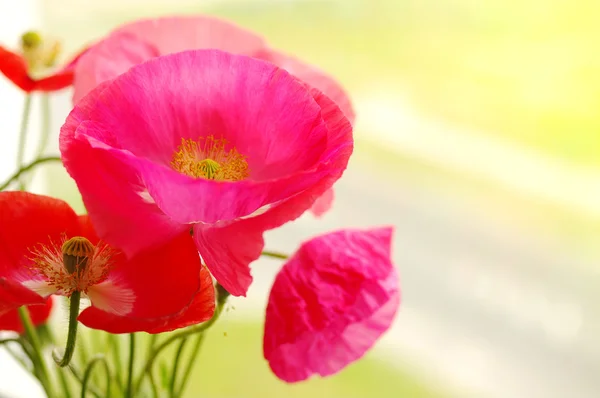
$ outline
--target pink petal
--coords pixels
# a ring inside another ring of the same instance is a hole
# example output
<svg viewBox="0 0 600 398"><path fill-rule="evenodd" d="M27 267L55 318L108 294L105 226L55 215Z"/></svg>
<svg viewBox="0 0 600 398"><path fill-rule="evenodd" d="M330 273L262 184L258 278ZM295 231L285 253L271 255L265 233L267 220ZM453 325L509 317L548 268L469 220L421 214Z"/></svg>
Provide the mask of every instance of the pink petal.
<svg viewBox="0 0 600 398"><path fill-rule="evenodd" d="M264 246L262 235L265 231L276 228L298 217L311 207L319 197L323 195L342 174L346 167L353 148L351 125L338 108L330 99L316 90L312 90L315 99L322 109L322 114L330 133L329 143L331 150L324 156L327 160L321 165L329 171L322 179L301 193L275 204L265 207L264 211L232 223L223 223L212 226L199 225L195 227L194 236L198 249L208 267L219 283L234 296L245 295L252 281L249 264L258 258Z"/></svg>
<svg viewBox="0 0 600 398"><path fill-rule="evenodd" d="M317 199L311 208L311 211L315 216L320 217L330 209L332 205L334 198L334 193L333 189L328 189L322 196Z"/></svg>
<svg viewBox="0 0 600 398"><path fill-rule="evenodd" d="M157 58L135 68L113 81L103 90L94 91L93 105L79 104L64 128L63 135L74 136L74 127L82 136L89 136L105 144L105 149L137 169L156 204L172 219L182 223L201 222L212 223L248 215L264 205L284 199L304 190L323 177L324 169L321 165L329 140L327 126L322 117L322 110L311 94L285 72L267 63L214 50L181 53ZM171 169L170 162L182 138L194 138L207 133L223 135L239 152L246 155L251 172L250 180L232 183L190 178ZM79 124L84 117L99 123ZM72 170L71 162L65 161L67 169ZM63 145L65 157L71 151ZM191 90L189 82L199 82ZM93 103L89 95L84 102ZM82 189L85 202L86 190Z"/></svg>
<svg viewBox="0 0 600 398"><path fill-rule="evenodd" d="M190 49L206 49L213 48L240 54L253 54L264 47L264 42L259 36L225 21L204 16L194 17L171 17L140 20L120 27L103 40L90 48L87 53L78 60L74 85L74 103L78 102L83 96L103 81L114 78L135 65L156 56L179 52Z"/></svg>
<svg viewBox="0 0 600 398"><path fill-rule="evenodd" d="M270 295L266 318L264 340L264 355L276 376L288 382L301 381L316 373L322 376L334 374L364 355L390 326L398 308L400 296L397 274L390 259L391 227L366 231L344 230L321 236L304 243L292 258L288 260L276 278Z"/></svg>
<svg viewBox="0 0 600 398"><path fill-rule="evenodd" d="M82 100L73 110L61 130L60 145L63 162L67 170L77 183L79 189L96 231L105 241L120 248L130 255L144 248L170 239L187 228L182 225L171 221L152 201L136 170L126 163L100 149L94 148L84 139L76 138L77 131L94 132L98 135L103 131L101 127L85 119L91 111L98 96L108 84L103 84ZM116 138L105 134L102 139L116 145ZM123 246L123 241L128 244Z"/></svg>
<svg viewBox="0 0 600 398"><path fill-rule="evenodd" d="M254 55L258 58L266 60L275 64L284 69L308 85L321 91L335 102L339 106L351 123L354 123L355 118L355 114L349 97L340 84L333 78L316 67L302 62L293 57L271 49L265 49Z"/></svg>
<svg viewBox="0 0 600 398"><path fill-rule="evenodd" d="M218 49L232 53L245 54L253 53L264 47L264 42L262 38L254 33L237 26L229 22L208 16L185 16L181 17L169 17L141 20L122 26L116 32L126 32L136 36L137 38L151 43L160 51L161 55L178 52L190 49Z"/></svg>
<svg viewBox="0 0 600 398"><path fill-rule="evenodd" d="M116 32L107 39L100 42L92 47L79 57L74 65L74 81L73 104L79 102L84 96L101 83L111 79L125 72L135 65L142 62L159 55L158 51L152 44L140 39L129 33L121 32Z"/></svg>

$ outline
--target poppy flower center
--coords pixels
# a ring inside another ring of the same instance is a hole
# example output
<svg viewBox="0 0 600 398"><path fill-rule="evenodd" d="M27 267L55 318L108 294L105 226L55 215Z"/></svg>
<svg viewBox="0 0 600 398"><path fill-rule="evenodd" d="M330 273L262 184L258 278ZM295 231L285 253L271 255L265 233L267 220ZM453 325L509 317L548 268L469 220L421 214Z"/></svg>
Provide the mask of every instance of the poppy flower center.
<svg viewBox="0 0 600 398"><path fill-rule="evenodd" d="M217 139L212 136L202 137L197 140L187 139L182 138L181 142L173 156L171 163L173 169L183 174L196 178L202 178L220 181L239 181L249 177L249 171L248 164L244 156L239 153L235 148L225 149L228 143L224 138Z"/></svg>
<svg viewBox="0 0 600 398"><path fill-rule="evenodd" d="M64 241L60 247L54 243L47 246L41 246L32 250L32 262L31 269L45 281L44 285L62 295L71 296L74 291L87 292L89 288L107 279L110 270L112 251L107 245L101 244L94 246L87 238L77 236Z"/></svg>

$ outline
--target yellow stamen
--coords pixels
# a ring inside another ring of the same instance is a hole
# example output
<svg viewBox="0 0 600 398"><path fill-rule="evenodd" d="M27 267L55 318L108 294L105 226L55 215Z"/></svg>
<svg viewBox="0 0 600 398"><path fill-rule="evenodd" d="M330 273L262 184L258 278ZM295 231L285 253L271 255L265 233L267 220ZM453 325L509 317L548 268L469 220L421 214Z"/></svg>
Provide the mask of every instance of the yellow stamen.
<svg viewBox="0 0 600 398"><path fill-rule="evenodd" d="M177 171L183 174L196 178L202 178L221 181L237 181L245 179L249 176L249 170L247 162L244 156L239 153L234 147L226 151L227 142L224 138L216 139L212 135L207 137L202 137L197 140L187 139L182 139L181 143L178 147L171 162L171 166Z"/></svg>

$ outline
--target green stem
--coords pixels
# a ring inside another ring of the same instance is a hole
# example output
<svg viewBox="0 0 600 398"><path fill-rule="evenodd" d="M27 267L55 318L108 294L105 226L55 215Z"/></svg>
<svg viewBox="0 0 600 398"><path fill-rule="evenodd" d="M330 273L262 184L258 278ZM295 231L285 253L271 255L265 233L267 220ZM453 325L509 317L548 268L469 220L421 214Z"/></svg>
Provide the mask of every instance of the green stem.
<svg viewBox="0 0 600 398"><path fill-rule="evenodd" d="M70 297L69 320L68 333L65 351L62 359L54 358L57 364L61 367L67 366L70 362L73 356L75 350L77 335L78 318L80 305L81 293L80 291L74 291Z"/></svg>
<svg viewBox="0 0 600 398"><path fill-rule="evenodd" d="M63 391L62 391L65 397L66 398L71 398L72 396L69 383L64 372L66 371L63 369L57 369L56 372L58 373L58 377Z"/></svg>
<svg viewBox="0 0 600 398"><path fill-rule="evenodd" d="M29 94L25 96L20 129L19 134L19 138L16 163L17 169L21 168L23 164L25 151L27 131L29 122L29 118L31 110L31 104L32 96ZM23 183L21 182L18 190L22 190L25 188Z"/></svg>
<svg viewBox="0 0 600 398"><path fill-rule="evenodd" d="M71 364L68 367L74 377L82 384L83 384L83 377L77 369ZM103 398L103 397L100 391L93 386L92 386L87 387L86 385L86 389L90 391L92 394L96 396L96 398Z"/></svg>
<svg viewBox="0 0 600 398"><path fill-rule="evenodd" d="M179 346L174 359L174 363L169 386L169 397L174 398L175 396L175 391L177 375L182 354L187 343L188 339L181 339Z"/></svg>
<svg viewBox="0 0 600 398"><path fill-rule="evenodd" d="M150 355L141 374L136 382L136 388L138 390L146 374L150 373L155 360L162 351L172 343L179 339L187 337L191 335L203 332L212 326L218 319L222 311L225 301L226 300L217 300L218 305L215 310L213 317L208 321L199 325L171 334L168 338L158 345Z"/></svg>
<svg viewBox="0 0 600 398"><path fill-rule="evenodd" d="M197 338L196 343L192 350L191 354L182 379L176 394L173 396L177 397L181 397L182 396L190 376L194 366L196 363L196 359L205 337L205 333L201 333Z"/></svg>
<svg viewBox="0 0 600 398"><path fill-rule="evenodd" d="M264 251L260 254L263 256L265 256L280 259L287 259L290 257L287 255L282 253L271 251Z"/></svg>
<svg viewBox="0 0 600 398"><path fill-rule="evenodd" d="M134 393L133 386L133 373L135 353L135 334L130 332L130 346L128 371L127 380L126 391L125 398L132 398Z"/></svg>
<svg viewBox="0 0 600 398"><path fill-rule="evenodd" d="M31 359L41 384L45 391L48 398L55 396L52 390L51 381L42 352L42 347L37 333L29 315L29 313L26 307L22 305L18 311L19 316L24 328L25 335L32 347L32 355Z"/></svg>
<svg viewBox="0 0 600 398"><path fill-rule="evenodd" d="M8 187L11 183L18 179L23 174L27 172L38 165L43 163L55 161L61 161L61 158L56 156L45 157L39 158L26 165L22 167L16 172L6 181L0 186L0 191L2 191Z"/></svg>
<svg viewBox="0 0 600 398"><path fill-rule="evenodd" d="M119 336L114 334L108 334L108 345L112 354L115 370L115 377L116 383L118 388L121 393L124 391L124 383L122 379L121 353Z"/></svg>
<svg viewBox="0 0 600 398"><path fill-rule="evenodd" d="M106 374L106 382L105 397L111 397L110 393L111 377L110 368L106 360L103 355L97 355L89 362L84 373L83 378L81 384L81 398L85 398L88 388L88 384L90 380L90 377L94 368L98 363L103 363Z"/></svg>

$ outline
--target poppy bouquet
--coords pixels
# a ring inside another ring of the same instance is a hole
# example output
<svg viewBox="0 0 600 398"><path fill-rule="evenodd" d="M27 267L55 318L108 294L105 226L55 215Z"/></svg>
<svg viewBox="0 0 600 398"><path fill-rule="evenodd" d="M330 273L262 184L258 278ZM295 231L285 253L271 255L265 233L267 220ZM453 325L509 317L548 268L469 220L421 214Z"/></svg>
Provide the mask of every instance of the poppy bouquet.
<svg viewBox="0 0 600 398"><path fill-rule="evenodd" d="M0 327L6 337L0 342L37 379L48 397L94 396L99 397L181 397L195 358L201 355L202 337L218 319L229 296L245 296L252 281L250 264L262 256L276 257L284 263L271 287L264 326L263 355L275 375L286 382L299 382L315 375L330 376L365 354L392 323L400 301L398 276L390 258L392 227L335 231L306 241L291 255L265 250L264 234L310 211L318 217L333 205L333 184L343 175L353 150L352 124L355 116L349 99L339 84L322 71L268 46L261 37L227 22L203 16L141 20L120 27L81 52L65 66L43 74L56 58L56 49L32 32L24 35L21 53L0 47L0 71L26 93L25 124L31 95L73 87L73 108L59 132L60 156L39 156L24 165L22 144L18 150L18 170L2 187L0 198ZM40 165L59 160L76 183L88 214L79 215L63 200L27 192L27 173ZM106 350L75 361L79 323L106 333ZM68 321L54 332L65 331L64 346L46 321L58 299L67 301ZM166 383L155 382L157 357L173 355ZM145 357L135 357L135 340L140 331L152 335ZM129 334L129 356L120 359L118 334ZM197 339L188 363L182 364L181 350L188 339Z"/></svg>

